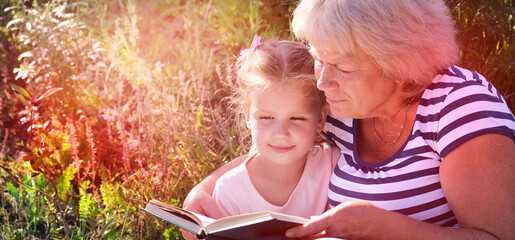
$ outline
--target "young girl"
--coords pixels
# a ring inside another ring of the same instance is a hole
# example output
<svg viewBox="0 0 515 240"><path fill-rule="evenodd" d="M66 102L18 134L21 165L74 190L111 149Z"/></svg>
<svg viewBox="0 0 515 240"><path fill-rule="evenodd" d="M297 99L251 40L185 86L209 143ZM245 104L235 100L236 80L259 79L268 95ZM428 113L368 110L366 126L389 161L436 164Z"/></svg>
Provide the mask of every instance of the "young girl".
<svg viewBox="0 0 515 240"><path fill-rule="evenodd" d="M256 35L251 48L242 52L237 64L238 83L233 101L238 105L252 136L253 147L249 154L238 157L245 158L242 164L226 173L217 181L213 196L224 216L267 210L309 218L323 213L326 208L328 183L334 164L339 156L339 149L325 143L315 144L317 133L322 130L329 110L322 92L317 89L313 66L313 59L305 45L290 41L270 40L259 44L260 37Z"/></svg>

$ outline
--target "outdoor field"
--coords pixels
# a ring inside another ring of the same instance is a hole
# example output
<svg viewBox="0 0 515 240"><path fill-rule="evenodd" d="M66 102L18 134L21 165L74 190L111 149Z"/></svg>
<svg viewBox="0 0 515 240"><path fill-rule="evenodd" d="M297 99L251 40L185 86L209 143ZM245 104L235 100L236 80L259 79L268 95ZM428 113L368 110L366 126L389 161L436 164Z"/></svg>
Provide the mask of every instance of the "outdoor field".
<svg viewBox="0 0 515 240"><path fill-rule="evenodd" d="M249 133L244 123L240 122L226 100L236 75L231 66L242 50L250 46L254 33L266 39L295 39L290 29L291 14L298 1L292 0L39 0L1 0L0 8L0 239L182 239L180 229L140 210L152 198L180 207L190 190L219 166L248 151ZM457 37L461 48L459 66L483 74L502 93L513 113L515 109L515 5L513 0L447 0L458 28Z"/></svg>

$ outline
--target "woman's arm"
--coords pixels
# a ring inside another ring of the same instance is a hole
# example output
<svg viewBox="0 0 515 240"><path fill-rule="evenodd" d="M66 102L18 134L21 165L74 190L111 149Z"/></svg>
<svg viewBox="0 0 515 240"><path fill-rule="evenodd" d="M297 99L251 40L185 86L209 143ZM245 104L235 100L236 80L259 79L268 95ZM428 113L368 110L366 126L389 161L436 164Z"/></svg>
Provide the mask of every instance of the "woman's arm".
<svg viewBox="0 0 515 240"><path fill-rule="evenodd" d="M199 184L192 189L186 198L183 203L183 208L212 218L219 218L223 216L219 209L215 202L212 198L212 194L214 190L217 180L225 173L239 165L248 157L247 153L227 163L216 170Z"/></svg>
<svg viewBox="0 0 515 240"><path fill-rule="evenodd" d="M474 228L490 234L500 239L515 239L515 232L513 228L515 224L515 144L513 140L505 136L497 134L487 134L469 140L451 152L442 162L440 173L442 188L450 206L458 220L460 228Z"/></svg>
<svg viewBox="0 0 515 240"><path fill-rule="evenodd" d="M515 239L515 232L512 228L515 224L515 144L512 139L502 135L494 134L480 136L466 142L454 150L444 159L440 169L441 184L446 197L457 218L460 228L447 228L423 222L398 213L388 211L377 207L365 202L349 202L343 203L325 213L321 217L306 224L289 230L286 236L299 238L316 234L320 236L354 239L486 239ZM320 235L321 231L325 231L325 235Z"/></svg>

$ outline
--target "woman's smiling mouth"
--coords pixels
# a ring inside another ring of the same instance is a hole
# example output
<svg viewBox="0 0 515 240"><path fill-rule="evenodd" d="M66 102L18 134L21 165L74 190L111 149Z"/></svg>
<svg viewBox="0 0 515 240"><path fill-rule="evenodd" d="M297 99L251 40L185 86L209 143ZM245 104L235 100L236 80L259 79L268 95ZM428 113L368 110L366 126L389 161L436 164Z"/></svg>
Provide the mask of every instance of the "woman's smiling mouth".
<svg viewBox="0 0 515 240"><path fill-rule="evenodd" d="M331 98L326 96L326 101L330 104L335 104L340 103L346 101L344 100L339 100Z"/></svg>

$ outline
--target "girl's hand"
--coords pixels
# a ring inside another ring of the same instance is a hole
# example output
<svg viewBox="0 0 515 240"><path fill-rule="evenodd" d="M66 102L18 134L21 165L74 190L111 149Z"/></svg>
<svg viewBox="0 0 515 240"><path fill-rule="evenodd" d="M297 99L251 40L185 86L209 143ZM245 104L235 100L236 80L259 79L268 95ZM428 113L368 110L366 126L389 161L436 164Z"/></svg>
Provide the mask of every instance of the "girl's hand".
<svg viewBox="0 0 515 240"><path fill-rule="evenodd" d="M183 203L183 208L189 211L191 211L211 218L216 219L223 217L223 215L215 201L210 194L197 188L193 188L190 192L186 198Z"/></svg>
<svg viewBox="0 0 515 240"><path fill-rule="evenodd" d="M182 234L184 239L187 240L197 240L197 238L194 233L193 235L192 233L187 231L183 229L181 229Z"/></svg>
<svg viewBox="0 0 515 240"><path fill-rule="evenodd" d="M215 201L210 194L197 188L193 188L185 199L183 204L183 208L189 211L197 213L212 218L217 219L222 217L222 214L217 205ZM189 240L197 240L197 237L193 234L183 229L181 229L184 239Z"/></svg>

